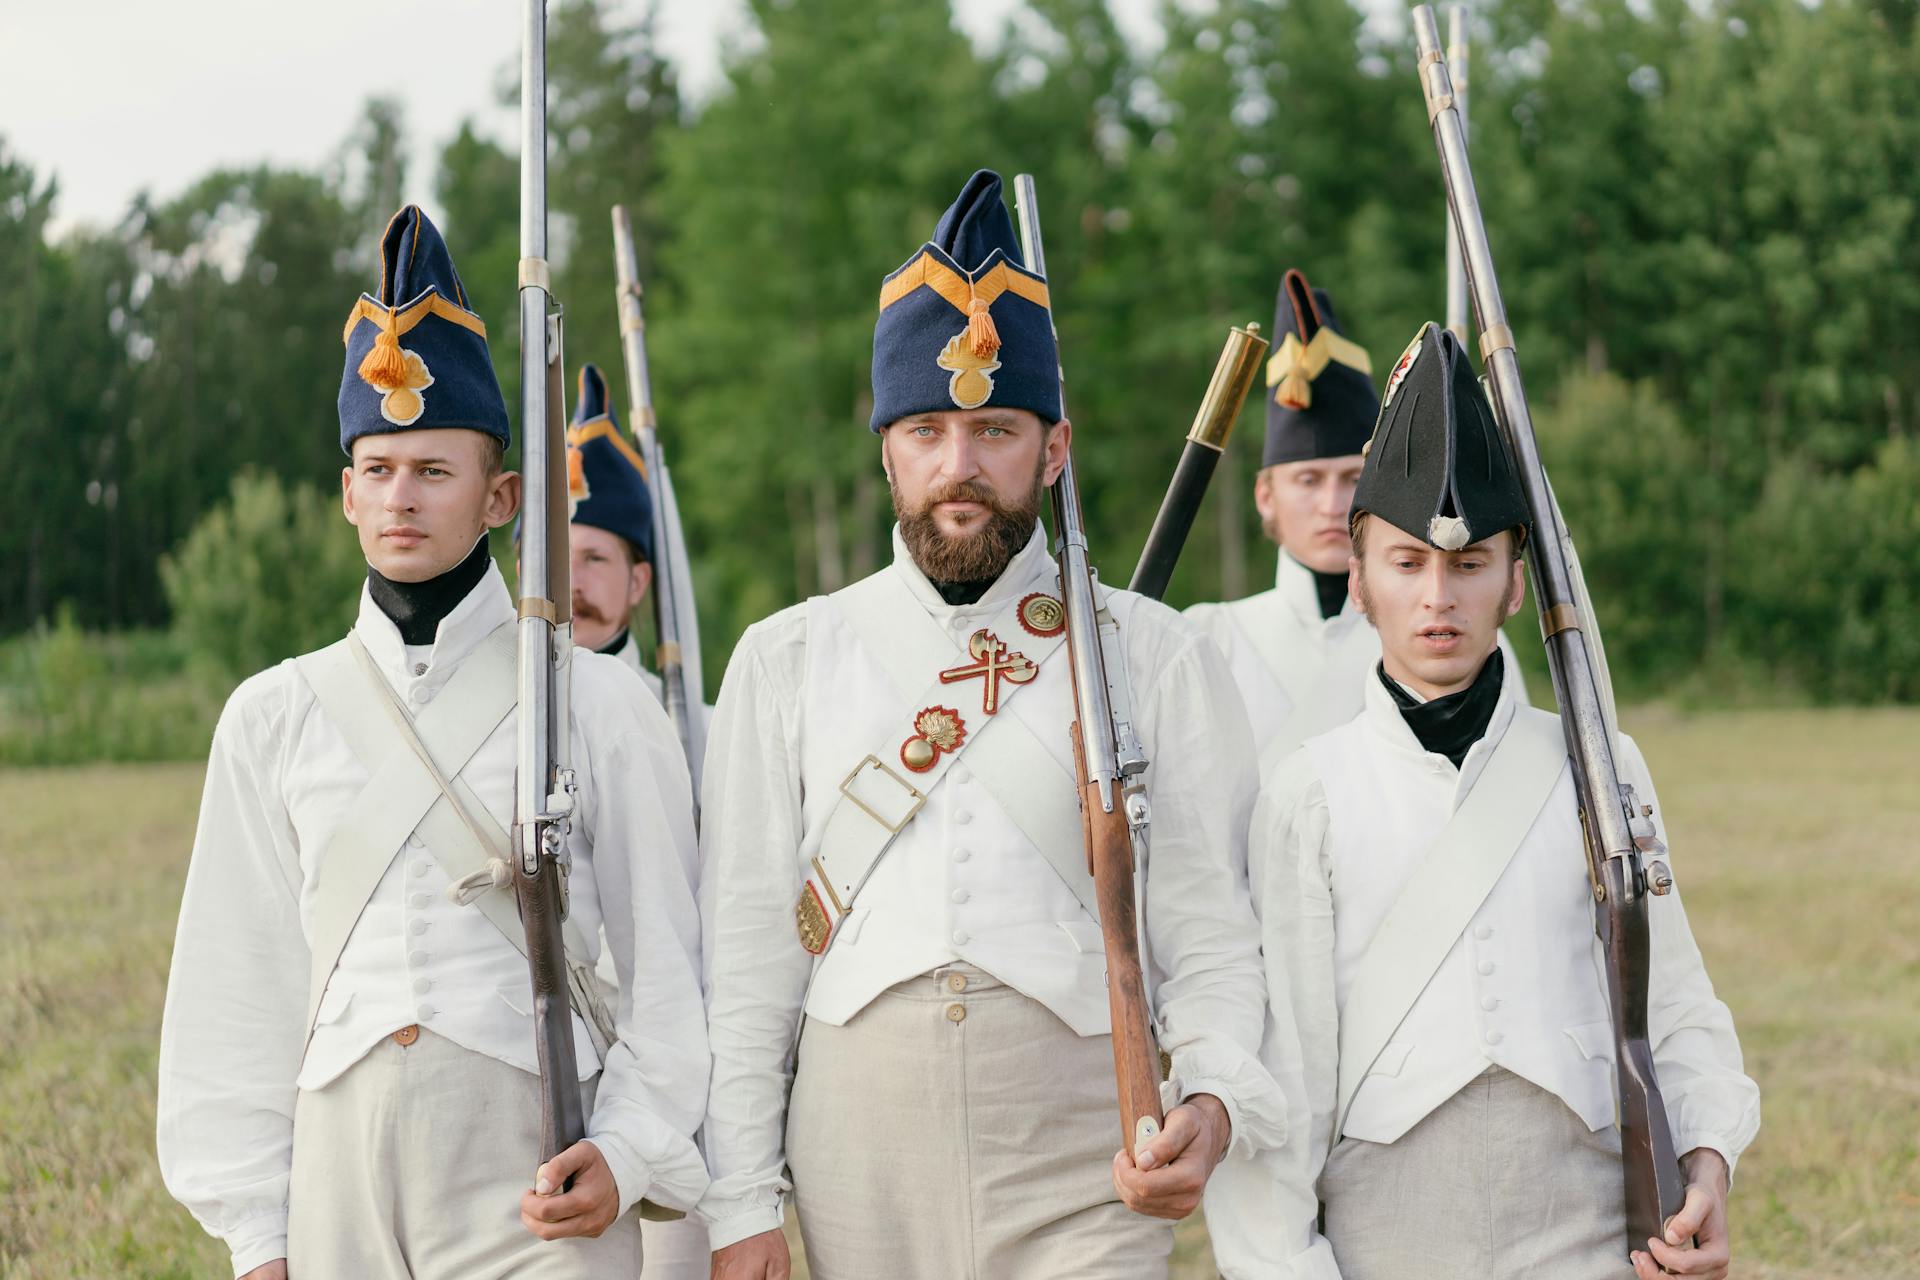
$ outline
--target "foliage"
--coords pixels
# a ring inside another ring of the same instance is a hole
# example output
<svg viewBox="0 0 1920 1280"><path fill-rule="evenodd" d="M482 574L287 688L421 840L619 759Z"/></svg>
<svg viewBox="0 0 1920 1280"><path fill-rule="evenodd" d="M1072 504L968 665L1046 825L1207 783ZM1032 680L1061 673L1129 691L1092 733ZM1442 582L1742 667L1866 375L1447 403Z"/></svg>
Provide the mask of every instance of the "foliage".
<svg viewBox="0 0 1920 1280"><path fill-rule="evenodd" d="M54 623L0 643L0 766L21 767L104 761L132 762L189 759L205 755L226 685L189 672L185 656L172 636L162 632L128 631L108 636L81 631L70 608L61 608Z"/></svg>
<svg viewBox="0 0 1920 1280"><path fill-rule="evenodd" d="M708 668L717 674L741 628L777 607L860 577L885 559L889 504L866 419L868 354L877 282L914 249L973 166L1037 174L1090 534L1110 580L1127 577L1228 324L1270 318L1279 274L1296 264L1336 294L1345 328L1384 366L1441 303L1443 204L1409 43L1352 0L1160 0L1154 40L1130 44L1106 0L1022 0L996 39L977 45L925 0L752 0L715 94L689 108L649 25L604 0L561 0L550 26L552 252L571 358L619 368L606 209L618 199L635 214L660 416L694 550ZM1621 685L1640 694L1754 681L1783 696L1911 699L1912 578L1903 576L1920 363L1904 336L1920 328L1920 79L1910 11L1878 1L1487 0L1476 9L1469 101L1476 177L1543 439L1591 576ZM169 616L158 565L247 469L303 487L332 473L340 317L376 274L372 251L391 206L423 188L401 161L398 106L376 99L349 126L339 157L311 173L272 167L220 171L164 201L142 197L118 226L48 238L57 189L0 147L0 497L0 633L21 633L68 601L81 627L157 626ZM445 146L430 178L510 400L516 395L517 162L511 150L467 127ZM1257 396L1225 459L1170 595L1176 604L1259 589L1272 564L1247 497L1262 430Z"/></svg>
<svg viewBox="0 0 1920 1280"><path fill-rule="evenodd" d="M286 486L273 477L243 473L234 479L228 500L205 516L176 550L163 557L160 568L180 646L232 681L292 656L324 646L345 635L352 623L367 565L350 530L344 527L338 504L311 488Z"/></svg>

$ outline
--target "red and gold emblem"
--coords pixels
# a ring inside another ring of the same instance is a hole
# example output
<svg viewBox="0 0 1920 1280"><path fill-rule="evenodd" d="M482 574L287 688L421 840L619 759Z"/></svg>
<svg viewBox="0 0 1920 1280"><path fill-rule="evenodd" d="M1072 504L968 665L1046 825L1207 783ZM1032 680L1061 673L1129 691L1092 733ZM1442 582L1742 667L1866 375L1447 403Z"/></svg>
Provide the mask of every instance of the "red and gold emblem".
<svg viewBox="0 0 1920 1280"><path fill-rule="evenodd" d="M796 907L796 922L799 939L805 951L817 956L824 952L831 937L832 926L824 905L815 886L810 881L805 884Z"/></svg>
<svg viewBox="0 0 1920 1280"><path fill-rule="evenodd" d="M915 772L925 772L933 768L941 753L955 751L965 739L966 729L963 719L955 709L934 706L922 710L914 719L915 734L907 738L900 749L900 758L906 767Z"/></svg>
<svg viewBox="0 0 1920 1280"><path fill-rule="evenodd" d="M1027 595L1019 603L1017 614L1021 627L1038 638L1048 638L1060 634L1065 628L1065 610L1061 601L1042 592L1035 592Z"/></svg>
<svg viewBox="0 0 1920 1280"><path fill-rule="evenodd" d="M1020 653L1012 651L991 632L983 628L973 633L968 642L968 651L975 661L942 671L938 674L942 683L953 683L979 677L984 681L982 711L989 715L996 713L999 705L1001 680L1020 685L1029 682L1038 674L1038 667Z"/></svg>

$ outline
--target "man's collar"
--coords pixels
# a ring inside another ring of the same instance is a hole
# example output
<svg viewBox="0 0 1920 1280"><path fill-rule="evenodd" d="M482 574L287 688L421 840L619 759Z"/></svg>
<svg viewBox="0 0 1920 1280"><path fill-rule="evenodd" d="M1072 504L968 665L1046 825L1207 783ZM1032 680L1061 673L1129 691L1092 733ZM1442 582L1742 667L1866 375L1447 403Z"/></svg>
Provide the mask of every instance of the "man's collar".
<svg viewBox="0 0 1920 1280"><path fill-rule="evenodd" d="M1344 603L1341 612L1328 619L1322 616L1314 573L1281 547L1279 551L1275 577L1275 591L1282 602L1302 624L1312 626L1350 621L1361 615L1350 598Z"/></svg>
<svg viewBox="0 0 1920 1280"><path fill-rule="evenodd" d="M894 555L893 569L901 575L917 599L932 612L944 614L962 609L994 612L1033 589L1041 578L1051 578L1054 568L1047 546L1043 527L1036 521L1034 532L1025 546L1009 563L994 583L976 603L962 606L949 605L915 562L896 522L892 535Z"/></svg>
<svg viewBox="0 0 1920 1280"><path fill-rule="evenodd" d="M1369 729L1396 748L1424 758L1430 756L1410 727L1379 676L1384 664L1376 664L1366 676L1363 714ZM1518 675L1509 670L1502 680L1498 700L1483 735L1469 751L1460 768L1462 782L1470 785L1513 720L1517 704ZM1414 697L1423 697L1408 688ZM1444 756L1431 756L1444 762Z"/></svg>
<svg viewBox="0 0 1920 1280"><path fill-rule="evenodd" d="M515 612L498 565L491 562L480 580L439 624L428 663L431 668L444 672L452 669L502 623L511 620ZM397 625L375 604L367 587L363 583L358 616L355 627L377 664L390 671L408 671L406 656Z"/></svg>

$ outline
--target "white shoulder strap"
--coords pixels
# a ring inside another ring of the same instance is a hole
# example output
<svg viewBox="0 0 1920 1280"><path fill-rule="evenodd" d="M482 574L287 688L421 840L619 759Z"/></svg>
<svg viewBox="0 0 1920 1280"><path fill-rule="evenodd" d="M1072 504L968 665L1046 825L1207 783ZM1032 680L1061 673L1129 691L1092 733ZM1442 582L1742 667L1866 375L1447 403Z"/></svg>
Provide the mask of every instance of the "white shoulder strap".
<svg viewBox="0 0 1920 1280"><path fill-rule="evenodd" d="M402 841L415 832L456 885L472 886L459 900L474 902L509 943L524 956L527 944L511 887L507 835L458 775L471 757L516 706L517 633L511 621L499 627L470 655L418 722L406 713L356 635L302 662L302 670L327 713L371 777L323 856L315 935L318 942L325 921L326 946L315 945L308 1026L349 933ZM615 1036L605 994L586 959L590 948L571 918L562 925L574 1006L582 1015L603 1057Z"/></svg>
<svg viewBox="0 0 1920 1280"><path fill-rule="evenodd" d="M1334 1133L1340 1133L1359 1086L1465 928L1503 874L1553 792L1567 759L1557 717L1529 708L1519 708L1479 778L1395 900L1364 952L1339 1020L1339 1092Z"/></svg>
<svg viewBox="0 0 1920 1280"><path fill-rule="evenodd" d="M900 740L912 734L915 710L952 698L952 686L938 680L938 663L967 661L968 655L926 613L894 570L885 570L811 606L835 609L899 691L920 691L903 703L899 732L855 764L826 823L811 882L822 928L803 932L803 939L818 955L876 865L961 753L991 733L994 747L968 755L969 769L1047 861L1085 909L1097 919L1097 902L1083 853L1084 845L1072 778L1023 721L1009 715L968 716L966 736L952 749L940 751L928 769L910 775L897 758ZM1038 668L1061 648L1062 634L1035 635L1019 627L1017 600L985 630L1002 637L1018 637L1018 651ZM1034 787L1034 778L1059 777L1059 788ZM1006 684L999 691L1003 702L1021 686Z"/></svg>

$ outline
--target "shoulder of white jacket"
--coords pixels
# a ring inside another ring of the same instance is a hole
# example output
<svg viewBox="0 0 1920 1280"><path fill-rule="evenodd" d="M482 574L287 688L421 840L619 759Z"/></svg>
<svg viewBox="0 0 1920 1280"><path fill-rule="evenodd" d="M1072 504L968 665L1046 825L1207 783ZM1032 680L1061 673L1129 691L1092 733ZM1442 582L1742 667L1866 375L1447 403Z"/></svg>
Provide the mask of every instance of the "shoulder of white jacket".
<svg viewBox="0 0 1920 1280"><path fill-rule="evenodd" d="M283 728L292 712L296 699L313 697L303 677L299 675L294 659L288 659L246 678L227 698L216 729L216 740L239 734L254 742Z"/></svg>
<svg viewBox="0 0 1920 1280"><path fill-rule="evenodd" d="M677 741L677 737L658 700L648 688L640 673L617 656L590 651L575 651L572 662L572 703L575 720L590 745L631 732L643 732Z"/></svg>
<svg viewBox="0 0 1920 1280"><path fill-rule="evenodd" d="M779 665L777 656L783 649L804 652L811 601L803 601L782 609L748 626L737 641L726 665L729 672L751 655L770 665Z"/></svg>

